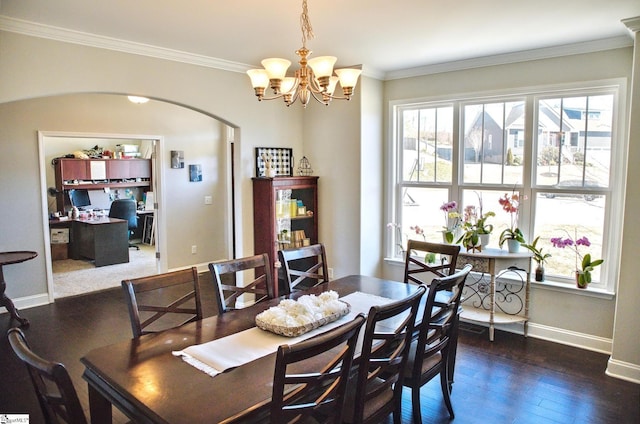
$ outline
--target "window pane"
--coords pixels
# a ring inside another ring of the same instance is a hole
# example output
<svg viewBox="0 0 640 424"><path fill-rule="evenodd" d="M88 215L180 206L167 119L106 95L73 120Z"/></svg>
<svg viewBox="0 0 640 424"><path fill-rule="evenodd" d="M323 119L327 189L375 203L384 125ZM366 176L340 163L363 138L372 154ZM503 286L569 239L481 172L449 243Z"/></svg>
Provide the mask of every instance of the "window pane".
<svg viewBox="0 0 640 424"><path fill-rule="evenodd" d="M406 248L406 240L410 239L423 240L442 243L442 231L445 224L445 217L444 212L440 209L441 205L449 201L449 190L437 188L409 188L405 187L404 192L401 216L403 241L403 244ZM418 234L415 229L416 225L420 230Z"/></svg>
<svg viewBox="0 0 640 424"><path fill-rule="evenodd" d="M419 117L419 110L405 110L402 114L402 132L401 136L402 142L402 150L403 154L402 161L402 177L404 181L417 181L418 176L416 172L415 164L418 159L418 154L419 150L418 145Z"/></svg>
<svg viewBox="0 0 640 424"><path fill-rule="evenodd" d="M609 183L613 97L612 95L543 99L538 101L538 115L536 149L537 160L536 167L536 185L541 186L572 187L608 187Z"/></svg>
<svg viewBox="0 0 640 424"><path fill-rule="evenodd" d="M452 183L453 134L453 107L443 107L437 109L437 125L435 135L435 144L434 148L435 154L435 173L436 181L446 183Z"/></svg>
<svg viewBox="0 0 640 424"><path fill-rule="evenodd" d="M552 255L545 266L547 277L553 276L573 280L576 267L576 259L575 251L568 247L562 248L553 247L550 242L551 238L560 237L564 239L568 237L575 241L576 238L587 237L591 244L590 247L579 246L580 255L590 253L593 260L603 258L602 246L604 229L604 219L606 200L606 196L600 196L593 198L580 194L563 193L559 195L552 193L539 193L536 199L535 222L535 237L540 236L538 247L543 247L543 251ZM598 265L592 273L593 282L599 281L602 267ZM580 262L577 266L580 269Z"/></svg>
<svg viewBox="0 0 640 424"><path fill-rule="evenodd" d="M452 167L451 163L453 151L452 139L453 121L453 107L442 107L440 108L428 108L416 110L407 110L402 113L403 125L403 164L402 173L404 181L419 182L452 182Z"/></svg>
<svg viewBox="0 0 640 424"><path fill-rule="evenodd" d="M466 183L481 183L481 159L482 147L483 125L482 117L483 113L483 105L469 105L464 107L464 156L463 181Z"/></svg>
<svg viewBox="0 0 640 424"><path fill-rule="evenodd" d="M609 182L611 158L613 114L613 95L605 95L603 96L594 96L588 97L587 122L587 126L584 141L585 186L590 186L609 187Z"/></svg>
<svg viewBox="0 0 640 424"><path fill-rule="evenodd" d="M502 183L511 185L516 184L521 184L523 181L523 172L525 140L524 126L525 122L525 105L524 101L517 101L515 102L509 102L505 103L505 111L504 132L507 138L504 162L504 175Z"/></svg>
<svg viewBox="0 0 640 424"><path fill-rule="evenodd" d="M464 109L464 183L472 183L501 184L505 183L514 184L522 181L523 170L524 140L524 101L489 103L481 105L467 105Z"/></svg>

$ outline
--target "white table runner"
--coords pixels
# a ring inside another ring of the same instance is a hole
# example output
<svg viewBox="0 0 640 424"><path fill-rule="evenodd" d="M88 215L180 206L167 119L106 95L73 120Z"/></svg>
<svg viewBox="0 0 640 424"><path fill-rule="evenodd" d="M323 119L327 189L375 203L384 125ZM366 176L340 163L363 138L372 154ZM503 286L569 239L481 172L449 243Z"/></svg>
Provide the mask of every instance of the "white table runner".
<svg viewBox="0 0 640 424"><path fill-rule="evenodd" d="M351 305L351 310L349 314L333 322L294 338L278 335L255 327L215 340L202 344L188 347L181 351L174 351L172 355L180 357L187 363L212 376L270 354L276 352L279 346L285 344L294 344L339 326L355 318L357 314L362 313L367 314L371 306L382 305L392 302L394 300L361 292L354 292L340 299Z"/></svg>

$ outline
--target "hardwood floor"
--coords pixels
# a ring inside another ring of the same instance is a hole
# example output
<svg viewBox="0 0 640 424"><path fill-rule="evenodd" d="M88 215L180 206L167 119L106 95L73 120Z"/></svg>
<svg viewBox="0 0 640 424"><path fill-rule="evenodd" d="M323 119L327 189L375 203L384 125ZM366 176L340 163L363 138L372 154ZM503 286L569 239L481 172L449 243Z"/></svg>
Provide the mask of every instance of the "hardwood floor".
<svg viewBox="0 0 640 424"><path fill-rule="evenodd" d="M640 423L640 385L609 377L604 374L608 356L575 348L498 331L494 343L489 342L485 328L462 324L452 401L456 415L454 423L529 424L553 423L572 424ZM21 311L32 323L25 331L33 350L44 357L64 363L69 370L83 405L88 408L87 387L81 376L84 369L78 359L91 349L132 337L122 290L118 288L92 294L62 299L53 304ZM43 421L26 369L15 358L4 335L0 339L0 413L29 413L31 424ZM424 423L450 423L440 392L439 382L435 379L422 388L422 414ZM210 281L205 276L203 283L205 316L216 314ZM410 394L405 392L403 407L403 422L412 423ZM5 330L10 327L8 314L1 314L0 324ZM115 413L116 422L125 422L124 416Z"/></svg>

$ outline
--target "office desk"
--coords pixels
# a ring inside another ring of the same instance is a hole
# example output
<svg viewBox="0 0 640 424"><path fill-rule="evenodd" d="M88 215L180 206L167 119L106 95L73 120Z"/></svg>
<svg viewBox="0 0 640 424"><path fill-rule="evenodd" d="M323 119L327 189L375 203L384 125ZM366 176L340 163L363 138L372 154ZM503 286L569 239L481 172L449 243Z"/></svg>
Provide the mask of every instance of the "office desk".
<svg viewBox="0 0 640 424"><path fill-rule="evenodd" d="M204 343L255 327L255 316L260 312L279 303L283 297L259 303L244 309L229 312L184 325L178 328L155 334L148 335L93 350L80 360L86 366L83 378L88 382L91 417L92 424L111 423L111 408L113 404L137 423L167 423L178 424L234 422L233 417L260 403L266 408L271 398L276 353L271 354L212 377L186 363L181 359L172 355L172 351L182 350L191 345ZM306 291L295 293L292 297L310 293L317 294L327 290L334 290L342 296L358 291L393 299L402 299L415 291L418 286L361 276L349 276L332 281Z"/></svg>
<svg viewBox="0 0 640 424"><path fill-rule="evenodd" d="M73 259L79 259L82 257L94 260L96 267L114 264L129 262L128 231L128 225L127 220L105 217L90 219L79 219L71 221L71 228L69 252L69 256Z"/></svg>

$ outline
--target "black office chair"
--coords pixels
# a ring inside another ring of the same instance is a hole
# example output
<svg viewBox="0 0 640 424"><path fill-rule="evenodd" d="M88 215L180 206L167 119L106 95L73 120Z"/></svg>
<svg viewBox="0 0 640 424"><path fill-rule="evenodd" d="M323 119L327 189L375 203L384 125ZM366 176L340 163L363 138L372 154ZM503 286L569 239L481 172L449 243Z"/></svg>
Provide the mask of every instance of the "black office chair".
<svg viewBox="0 0 640 424"><path fill-rule="evenodd" d="M138 220L136 212L137 206L136 201L132 199L115 199L112 203L110 208L109 217L121 219L128 221L129 240L133 234L133 230L137 229L138 225ZM129 241L129 247L139 250L139 246L133 244Z"/></svg>

